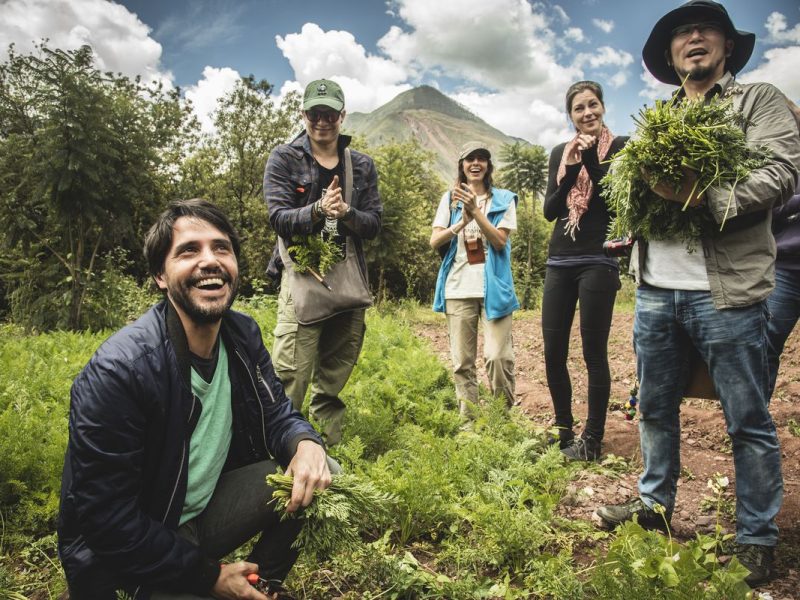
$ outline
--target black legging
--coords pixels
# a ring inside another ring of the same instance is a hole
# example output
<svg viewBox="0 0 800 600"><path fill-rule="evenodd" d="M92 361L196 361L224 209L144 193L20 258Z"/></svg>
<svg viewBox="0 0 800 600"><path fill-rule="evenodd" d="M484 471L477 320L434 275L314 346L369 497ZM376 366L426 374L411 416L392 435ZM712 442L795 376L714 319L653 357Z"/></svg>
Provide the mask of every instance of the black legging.
<svg viewBox="0 0 800 600"><path fill-rule="evenodd" d="M580 328L584 359L588 375L588 416L583 432L599 440L603 437L610 390L610 375L607 352L607 346L615 298L620 285L618 269L605 265L591 264L577 267L547 267L542 306L542 326L545 354L547 380L554 408L556 427L570 429L573 425L572 405L572 388L567 365L570 333L577 304L580 300Z"/></svg>

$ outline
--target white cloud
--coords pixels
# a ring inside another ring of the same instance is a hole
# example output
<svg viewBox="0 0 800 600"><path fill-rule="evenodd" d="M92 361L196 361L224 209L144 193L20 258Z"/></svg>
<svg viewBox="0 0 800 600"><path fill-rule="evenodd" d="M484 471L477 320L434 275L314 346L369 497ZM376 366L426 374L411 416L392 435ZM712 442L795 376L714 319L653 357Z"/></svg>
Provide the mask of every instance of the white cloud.
<svg viewBox="0 0 800 600"><path fill-rule="evenodd" d="M618 89L626 84L628 79L628 75L626 71L619 71L612 76L609 80L610 83L613 88Z"/></svg>
<svg viewBox="0 0 800 600"><path fill-rule="evenodd" d="M754 69L746 72L737 78L745 83L758 82L766 82L771 83L780 89L785 95L794 100L800 99L800 78L788 74L795 73L800 63L800 46L791 46L782 48L773 48L764 52L764 61Z"/></svg>
<svg viewBox="0 0 800 600"><path fill-rule="evenodd" d="M560 21L565 24L570 22L570 18L564 9L559 5L553 5L552 9Z"/></svg>
<svg viewBox="0 0 800 600"><path fill-rule="evenodd" d="M201 125L203 132L212 134L215 130L212 119L212 113L216 109L218 99L233 90L236 84L241 78L238 72L229 68L218 68L206 66L203 71L203 77L196 85L185 88L185 97L192 102L193 110Z"/></svg>
<svg viewBox="0 0 800 600"><path fill-rule="evenodd" d="M659 81L653 77L642 62L641 64L642 70L640 78L645 84L645 88L639 91L639 96L652 100L669 98L676 88L676 86L665 84Z"/></svg>
<svg viewBox="0 0 800 600"><path fill-rule="evenodd" d="M772 12L768 17L765 26L769 34L766 41L770 43L800 43L800 23L798 23L791 29L788 28L786 16L779 12Z"/></svg>
<svg viewBox="0 0 800 600"><path fill-rule="evenodd" d="M570 27L564 31L564 37L568 40L574 42L582 42L586 40L585 36L582 30L578 27Z"/></svg>
<svg viewBox="0 0 800 600"><path fill-rule="evenodd" d="M592 21L593 25L607 34L613 30L615 25L613 21L609 20L605 20L596 18L593 18Z"/></svg>
<svg viewBox="0 0 800 600"><path fill-rule="evenodd" d="M532 95L525 96L516 91L511 90L490 94L469 91L450 95L488 123L501 131L542 145L548 150L574 135L569 128L569 121L564 109L553 105ZM566 86L558 96L559 100L563 97Z"/></svg>
<svg viewBox="0 0 800 600"><path fill-rule="evenodd" d="M466 79L490 88L502 88L523 81L536 85L546 83L552 72L550 66L555 63L553 52L555 35L547 26L548 21L543 12L538 12L525 0L463 0L459 1L397 0L393 3L394 10L407 25L407 31L394 26L378 43L381 50L392 59L412 72L425 71L439 68L452 77Z"/></svg>
<svg viewBox="0 0 800 600"><path fill-rule="evenodd" d="M379 56L367 54L363 46L357 43L353 35L346 31L323 31L317 24L305 23L300 32L276 37L277 46L289 61L301 88L315 79L324 78L332 79L343 85L348 111L370 111L412 86L406 82L409 72L395 62Z"/></svg>
<svg viewBox="0 0 800 600"><path fill-rule="evenodd" d="M141 75L143 82L161 81L171 86L172 75L162 70L160 64L162 46L150 37L150 28L124 6L104 0L0 0L2 15L0 22L0 57L4 57L9 43L14 43L19 53L27 53L33 50L35 44L45 38L49 39L48 46L69 50L88 44L94 49L96 66L103 71L119 72L130 77Z"/></svg>
<svg viewBox="0 0 800 600"><path fill-rule="evenodd" d="M595 69L609 66L626 67L633 63L633 56L629 53L625 51L612 48L608 46L603 46L589 53L581 53L577 54L574 60L574 64L579 67L588 65Z"/></svg>
<svg viewBox="0 0 800 600"><path fill-rule="evenodd" d="M305 84L320 77L330 77L343 85L349 111L371 111L418 82L434 83L440 76L464 81L462 91L450 95L487 122L505 133L550 147L570 136L568 118L562 106L564 94L571 83L586 77L585 69L609 72L603 81L615 88L626 84L633 58L629 53L606 46L566 61L559 57L573 55L563 45L565 38L573 42L587 40L583 30L572 26L562 35L555 35L549 23L564 21L565 11L523 0L497 0L489 4L483 0L394 0L388 6L400 23L391 27L378 42L379 54L371 54L347 31L325 31L315 24L307 23L298 32L276 37L276 43L294 70L294 80L282 84L279 99L292 90L301 92Z"/></svg>

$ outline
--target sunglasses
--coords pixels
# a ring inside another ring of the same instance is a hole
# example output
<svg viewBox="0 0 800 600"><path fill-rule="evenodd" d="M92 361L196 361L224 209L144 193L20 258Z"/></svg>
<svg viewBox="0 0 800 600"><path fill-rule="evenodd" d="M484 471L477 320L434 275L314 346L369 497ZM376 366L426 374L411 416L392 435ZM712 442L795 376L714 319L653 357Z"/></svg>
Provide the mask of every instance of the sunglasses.
<svg viewBox="0 0 800 600"><path fill-rule="evenodd" d="M702 35L706 35L713 32L724 33L724 27L722 23L715 21L706 21L708 22L692 23L681 25L673 29L671 33L672 37L684 38L692 34L693 31L697 30Z"/></svg>
<svg viewBox="0 0 800 600"><path fill-rule="evenodd" d="M304 112L306 117L311 123L316 123L322 120L323 121L329 124L334 124L341 118L341 112L329 110L324 111L316 109L311 109Z"/></svg>

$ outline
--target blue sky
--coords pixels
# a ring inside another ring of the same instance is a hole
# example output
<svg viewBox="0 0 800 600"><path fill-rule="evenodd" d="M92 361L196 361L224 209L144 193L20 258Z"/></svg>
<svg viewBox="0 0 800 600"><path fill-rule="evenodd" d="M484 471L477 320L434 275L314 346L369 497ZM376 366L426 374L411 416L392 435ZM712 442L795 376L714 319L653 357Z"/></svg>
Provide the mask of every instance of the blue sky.
<svg viewBox="0 0 800 600"><path fill-rule="evenodd" d="M360 0L344 2L309 0L124 0L117 4L102 0L0 0L0 49L15 41L19 50L30 48L33 40L48 36L52 45L71 47L90 42L102 67L180 86L205 121L218 96L228 90L238 76L252 74L273 84L277 98L321 76L334 78L344 86L349 111L370 111L404 90L423 83L437 87L503 131L550 147L570 135L562 105L565 88L576 79L596 79L606 88L607 121L615 134L630 132L632 115L644 104L669 92L645 73L641 64L641 48L655 20L681 2L575 0L532 2L522 0ZM800 80L795 73L800 61L800 3L796 0L732 0L725 3L737 27L757 33L756 50L740 79L771 81L795 100L800 100Z"/></svg>

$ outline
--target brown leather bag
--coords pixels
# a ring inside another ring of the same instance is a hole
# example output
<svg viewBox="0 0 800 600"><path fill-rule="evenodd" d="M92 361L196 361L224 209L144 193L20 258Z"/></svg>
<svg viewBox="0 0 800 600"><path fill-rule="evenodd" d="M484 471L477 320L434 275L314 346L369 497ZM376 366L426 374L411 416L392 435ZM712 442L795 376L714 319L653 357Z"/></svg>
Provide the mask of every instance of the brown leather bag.
<svg viewBox="0 0 800 600"><path fill-rule="evenodd" d="M476 264L481 264L485 262L485 253L481 236L473 239L465 239L465 243L468 263L473 265Z"/></svg>

